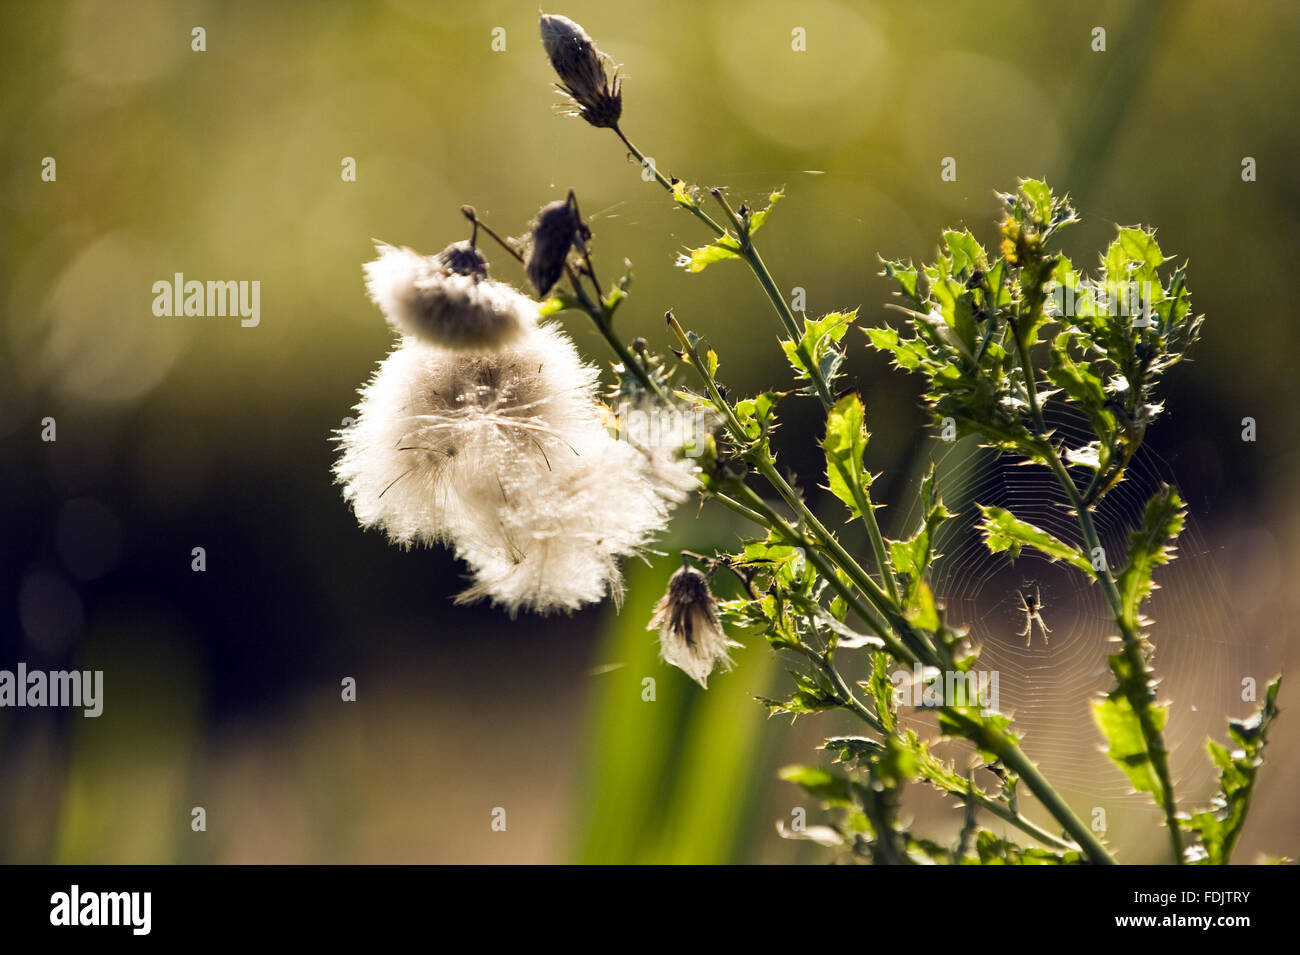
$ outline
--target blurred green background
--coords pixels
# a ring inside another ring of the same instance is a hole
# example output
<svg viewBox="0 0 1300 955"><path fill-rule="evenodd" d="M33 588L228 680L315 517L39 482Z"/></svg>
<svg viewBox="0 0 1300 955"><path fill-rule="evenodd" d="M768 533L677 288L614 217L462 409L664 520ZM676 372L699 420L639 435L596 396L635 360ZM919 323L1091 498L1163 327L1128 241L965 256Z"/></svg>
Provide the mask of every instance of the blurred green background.
<svg viewBox="0 0 1300 955"><path fill-rule="evenodd" d="M431 252L466 234L458 208L467 202L500 231L519 234L540 206L574 188L593 226L598 267L609 278L627 257L636 275L620 332L665 349L664 308L718 345L728 386L742 392L785 381L773 317L748 273L732 262L692 277L673 267L676 252L704 237L635 167L613 135L560 115L530 3L78 2L0 5L0 500L0 666L103 668L105 714L0 710L0 862L264 862L813 861L827 856L775 833L802 799L773 776L845 725L836 720L768 721L751 697L780 688L781 662L755 643L705 693L659 662L645 621L675 561L631 568L622 614L605 605L567 618L519 618L450 604L462 571L444 552L402 552L358 529L330 480L331 438L391 337L360 282L373 237ZM1288 2L1088 3L706 2L611 5L577 0L559 11L579 21L625 69L624 131L667 172L753 200L784 184L788 195L762 234L763 253L783 289L805 288L809 313L861 304L864 323L883 322L888 291L875 257L928 257L944 227L965 225L990 242L998 190L1035 175L1072 194L1084 220L1064 242L1076 262L1093 262L1117 222L1158 224L1164 248L1188 260L1196 308L1208 314L1204 343L1167 383L1168 414L1150 438L1184 488L1224 595L1217 607L1232 628L1228 669L1214 686L1294 665L1297 561L1295 363L1300 337L1287 284L1297 250L1300 7ZM931 447L914 382L890 370L855 340L848 372L865 394L885 499L902 502L919 456ZM1300 721L1284 712L1237 860L1300 851L1300 818L1289 795L1300 782ZM260 280L261 322L153 316L151 284L178 272L199 280ZM1129 861L1160 859L1161 838L1140 803L1117 799L1110 833ZM728 546L741 529L726 514L683 506L664 548ZM783 454L816 498L815 406L788 401ZM908 811L945 834L960 826L959 812L921 793ZM592 360L607 362L599 340L573 315L563 319ZM1209 693L1199 710L1244 715L1239 698ZM1098 743L1080 702L1071 715L1083 753ZM1085 779L1062 788L1083 813L1093 795ZM1240 441L1242 416L1259 420L1258 442ZM344 676L358 680L358 702L339 701ZM193 806L207 809L207 832L190 831ZM207 572L189 570L194 546L207 549ZM57 419L57 442L40 441L43 418ZM942 158L956 159L957 182L940 180ZM507 809L507 831L491 831L493 808ZM1258 181L1241 181L1245 156L1257 160ZM41 181L43 158L56 159L57 181ZM191 50L193 27L206 30L206 52ZM344 157L356 159L356 182L340 178ZM1155 628L1162 654L1180 637ZM656 701L642 701L644 678L656 679ZM1106 29L1106 51L1093 51L1093 28ZM900 534L905 504L885 524ZM1200 738L1179 741L1194 762ZM506 261L494 275L522 282Z"/></svg>

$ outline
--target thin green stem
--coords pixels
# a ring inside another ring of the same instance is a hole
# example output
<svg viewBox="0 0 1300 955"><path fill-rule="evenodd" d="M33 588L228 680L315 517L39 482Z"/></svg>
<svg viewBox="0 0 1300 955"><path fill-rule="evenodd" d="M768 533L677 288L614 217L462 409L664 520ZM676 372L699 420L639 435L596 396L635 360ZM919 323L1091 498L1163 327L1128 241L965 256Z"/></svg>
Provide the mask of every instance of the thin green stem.
<svg viewBox="0 0 1300 955"><path fill-rule="evenodd" d="M790 336L805 367L816 392L824 407L828 409L833 405L833 397L821 371L803 343L794 314L777 287L773 278L752 240L749 226L731 207L721 189L715 187L711 191L733 225L740 248L740 256L744 258L767 295L786 331Z"/></svg>
<svg viewBox="0 0 1300 955"><path fill-rule="evenodd" d="M820 369L802 344L795 317L753 242L747 226L731 208L721 190L714 188L713 193L733 224L741 250L741 255L757 278L787 332L795 343L823 406L828 409L833 405L833 397ZM869 490L863 488L869 506L863 509L862 519L866 527L880 575L890 595L898 602L899 590L870 497ZM645 167L649 168L656 181L671 194L678 195L678 187L662 175L654 162L648 160L618 126L613 130L633 156ZM718 237L729 234L726 229L701 209L692 196L689 205L678 201Z"/></svg>
<svg viewBox="0 0 1300 955"><path fill-rule="evenodd" d="M794 543L807 545L805 555L859 618L867 622L884 642L889 653L902 662L922 661L941 668L944 661L926 635L910 625L903 617L896 598L875 582L817 519L779 473L766 447L760 447L755 455L758 469L803 523L816 535L817 540L807 541L748 486L737 480L735 490L741 504L764 518L771 529L786 535ZM1013 766L1030 789L1079 844L1091 862L1113 863L1108 853L1010 738L981 724L976 729L994 741L1008 766ZM765 264L743 228L738 228L745 259L767 294L788 332L798 342L797 323ZM742 447L751 445L750 439L670 313L669 319L684 347L685 354L704 379L712 401L724 415L728 427ZM892 573L873 508L867 508L864 513L882 576L887 579ZM663 188L675 196L680 191L615 127L621 141ZM719 237L729 233L689 198L682 205ZM810 376L825 407L834 403L818 367L809 361ZM910 637L917 647L909 647L899 635ZM843 571L851 583L845 584L837 570Z"/></svg>
<svg viewBox="0 0 1300 955"><path fill-rule="evenodd" d="M730 219L740 238L741 252L759 281L790 336L824 407L828 410L833 406L833 398L820 368L802 342L792 310L780 293L771 274L753 243L748 224L731 208L722 190L715 188L713 194ZM864 505L860 509L880 575L894 603L899 603L900 591L888 557L883 535L875 515L869 489L864 486L861 490Z"/></svg>
<svg viewBox="0 0 1300 955"><path fill-rule="evenodd" d="M822 523L779 472L766 444L752 442L729 403L721 394L713 378L690 343L683 329L670 312L667 317L682 346L683 354L700 375L712 402L723 414L726 425L740 446L750 446L754 465L805 526L809 527L818 540L882 616L892 621L900 633L907 634L917 644L916 657L928 665L942 666L941 657L924 633L909 626L901 615L897 598L890 595L870 576Z"/></svg>
<svg viewBox="0 0 1300 955"><path fill-rule="evenodd" d="M1054 818L1061 823L1093 864L1114 864L1114 860L1101 842L1097 839L1088 826L1082 822L1018 746L1009 744L996 752L1006 766L1017 773Z"/></svg>
<svg viewBox="0 0 1300 955"><path fill-rule="evenodd" d="M599 301L593 301L580 280L580 275L566 262L566 269L581 309L591 317L598 330L621 360L624 368L631 372L641 385L661 401L667 403L668 397L658 383L654 381L640 361L615 334L608 312L603 303ZM597 285L596 294L599 300L600 290ZM595 284L594 274L591 279Z"/></svg>
<svg viewBox="0 0 1300 955"><path fill-rule="evenodd" d="M767 527L767 522L764 516L742 504L726 494L710 489L702 489L701 493L705 494L708 499L716 501L741 516L760 526Z"/></svg>
<svg viewBox="0 0 1300 955"><path fill-rule="evenodd" d="M1090 506L1084 499L1049 438L1036 392L1037 378L1027 345L1013 323L1012 332L1016 340L1036 436L1041 441L1048 465L1058 483L1069 499L1090 557L1103 552L1093 521ZM1177 818L1177 806L1162 733L1152 720L1149 706L1135 706L1147 750L1162 789L1160 802L1176 866L1184 863L1181 831ZM1122 599L1108 563L1104 561L1098 570L1094 561L1094 576L1101 584L1121 635L1123 652L1135 672L1145 673L1146 665L1139 635L1126 621Z"/></svg>
<svg viewBox="0 0 1300 955"><path fill-rule="evenodd" d="M900 662L913 663L923 658L929 665L942 666L929 642L923 645L933 656L918 653L900 640L898 633L916 634L894 608L887 605L883 614L860 598L856 588L844 584L836 570L838 565L860 589L861 583L849 568L855 565L852 559L824 529L804 507L800 516L808 515L813 522L809 525L827 547L834 560L834 564L820 553L815 541L809 542L747 485L737 482L735 492L747 507L763 518L766 526L784 535L793 543L806 546L806 556L860 619L864 620L885 643L886 649ZM1035 795L1072 836L1093 862L1113 863L1108 853L1016 745L1002 733L988 730L981 726L971 726L972 734L987 736L988 746L1000 755L1008 766L1012 766ZM710 388L710 397L729 415L743 440L743 429L690 348L686 350ZM790 488L774 471L761 470L770 482L774 477L781 487ZM960 713L959 725L966 725L971 718Z"/></svg>
<svg viewBox="0 0 1300 955"><path fill-rule="evenodd" d="M1075 850L1075 845L1054 835L1008 807L1003 803L992 798L972 786L968 791L953 793L968 802L973 802L981 808L1000 818L1046 845L1058 850Z"/></svg>
<svg viewBox="0 0 1300 955"><path fill-rule="evenodd" d="M677 192L675 184L660 173L655 163L640 152L629 140L618 126L614 126L613 130L619 138L643 168L648 168L657 182L672 195ZM691 202L687 203L678 202L689 211L716 235L720 237L726 234L726 230L704 211L692 197L688 197Z"/></svg>
<svg viewBox="0 0 1300 955"><path fill-rule="evenodd" d="M1008 321L1015 340L1025 380L1025 387L1027 398L1037 435L1046 442L1047 431L1040 404L1037 395L1037 383L1028 347L1022 336L1016 323L1009 316Z"/></svg>
<svg viewBox="0 0 1300 955"><path fill-rule="evenodd" d="M956 796L965 803L978 806L1035 838L1044 844L1059 850L1070 850L1078 847L1043 829L1002 802L992 798L974 787L969 781L966 790L954 790L941 786L944 791ZM835 689L843 705L870 727L882 736L892 735L876 715L853 692L839 671L826 655L810 648L800 646L799 650L822 671Z"/></svg>
<svg viewBox="0 0 1300 955"><path fill-rule="evenodd" d="M1181 829L1177 817L1177 804L1168 762L1168 753L1161 730L1153 722L1149 706L1135 707L1143 733L1144 742L1162 789L1160 804L1163 812L1171 850L1176 865L1185 864ZM1123 653L1135 673L1146 673L1147 666L1139 634L1127 621L1123 608L1123 601L1107 562L1103 562L1102 567L1093 574L1101 584L1120 632ZM1053 446L1048 457L1050 467L1070 500L1089 555L1104 553L1088 506L1084 501Z"/></svg>

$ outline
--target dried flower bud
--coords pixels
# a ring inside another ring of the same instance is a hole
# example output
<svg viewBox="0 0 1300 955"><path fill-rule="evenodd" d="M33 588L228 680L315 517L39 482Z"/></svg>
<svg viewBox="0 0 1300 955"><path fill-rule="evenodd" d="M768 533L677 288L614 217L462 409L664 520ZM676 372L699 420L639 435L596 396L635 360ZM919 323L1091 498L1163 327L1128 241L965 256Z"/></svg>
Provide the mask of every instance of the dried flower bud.
<svg viewBox="0 0 1300 955"><path fill-rule="evenodd" d="M424 256L410 249L377 243L378 258L364 266L367 291L392 325L405 336L445 348L475 352L490 351L504 347L537 323L537 303L505 284L486 279L487 266L480 253L467 242L457 242L436 255Z"/></svg>
<svg viewBox="0 0 1300 955"><path fill-rule="evenodd" d="M707 688L707 678L718 665L725 671L731 669L732 661L727 651L729 647L741 646L727 638L719 623L716 600L711 593L706 576L692 567L684 566L671 577L667 591L658 603L647 629L660 631L660 654L663 661L679 668L702 686Z"/></svg>
<svg viewBox="0 0 1300 955"><path fill-rule="evenodd" d="M452 244L434 257L442 268L449 272L482 280L487 278L488 266L486 259L470 240L464 240Z"/></svg>
<svg viewBox="0 0 1300 955"><path fill-rule="evenodd" d="M608 57L596 48L594 42L578 24L563 16L543 14L540 19L540 31L544 48L560 80L558 88L572 99L575 113L594 126L612 128L617 126L622 107L620 81L616 69L612 79L605 73Z"/></svg>
<svg viewBox="0 0 1300 955"><path fill-rule="evenodd" d="M545 297L562 275L569 251L577 242L580 247L590 238L590 231L581 220L573 193L571 191L568 198L550 203L539 212L533 231L527 266L528 275L539 297Z"/></svg>

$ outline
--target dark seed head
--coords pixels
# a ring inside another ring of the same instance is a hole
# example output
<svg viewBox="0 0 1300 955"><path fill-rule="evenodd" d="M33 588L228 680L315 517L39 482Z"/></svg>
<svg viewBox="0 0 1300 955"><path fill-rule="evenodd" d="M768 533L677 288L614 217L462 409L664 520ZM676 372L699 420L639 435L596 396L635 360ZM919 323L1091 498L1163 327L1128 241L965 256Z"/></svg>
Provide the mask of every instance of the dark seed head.
<svg viewBox="0 0 1300 955"><path fill-rule="evenodd" d="M555 15L541 15L540 31L544 48L560 80L559 88L573 100L575 113L596 127L615 127L621 115L621 97L620 82L616 72L611 80L606 73L607 56L600 52L581 26L566 17Z"/></svg>
<svg viewBox="0 0 1300 955"><path fill-rule="evenodd" d="M567 200L558 200L547 205L539 213L533 230L531 247L527 263L529 277L540 298L546 296L562 275L569 251L577 242L583 242L590 237L590 232L581 220L572 193Z"/></svg>
<svg viewBox="0 0 1300 955"><path fill-rule="evenodd" d="M470 241L464 240L452 244L437 254L435 258L440 266L447 271L466 276L471 275L478 279L487 278L488 266L486 260Z"/></svg>
<svg viewBox="0 0 1300 955"><path fill-rule="evenodd" d="M694 646L698 637L694 625L698 622L712 629L718 629L717 603L709 588L707 576L692 567L684 567L671 577L666 598L672 629L682 637L688 646Z"/></svg>

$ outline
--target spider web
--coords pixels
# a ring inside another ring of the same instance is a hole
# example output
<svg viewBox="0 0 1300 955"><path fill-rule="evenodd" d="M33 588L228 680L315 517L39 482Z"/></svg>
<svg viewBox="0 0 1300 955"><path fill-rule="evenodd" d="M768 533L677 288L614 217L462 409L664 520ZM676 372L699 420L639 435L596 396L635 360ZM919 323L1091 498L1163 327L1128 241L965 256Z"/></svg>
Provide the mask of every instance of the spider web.
<svg viewBox="0 0 1300 955"><path fill-rule="evenodd" d="M1014 562L1005 554L990 554L977 529L977 504L999 506L1064 540L1079 543L1080 536L1064 495L1046 469L1000 458L969 443L938 443L934 454L943 500L959 516L941 530L931 584L952 625L968 627L971 640L982 649L977 668L999 673L999 708L1014 717L1024 750L1059 788L1082 793L1111 810L1158 813L1148 794L1133 794L1126 776L1105 757L1103 738L1092 720L1090 702L1115 686L1106 661L1118 646L1110 638L1117 632L1103 592L1075 569L1025 548ZM1181 807L1207 802L1217 779L1203 748L1207 736L1223 739L1227 715L1242 716L1252 704L1242 702L1242 678L1253 676L1262 695L1266 644L1248 640L1235 621L1231 596L1200 529L1197 515L1190 512L1178 543L1178 559L1155 570L1157 588L1143 609L1155 623L1146 630L1156 648L1153 663L1159 683L1158 699L1172 703L1166 736L1173 779ZM1168 463L1144 446L1130 466L1128 477L1104 498L1095 516L1099 537L1114 567L1127 552L1127 536L1160 483L1178 484ZM1070 446L1080 446L1090 437L1084 417L1066 408L1052 408L1051 425ZM1018 592L1039 587L1048 642L1035 622L1029 647L1020 633L1027 619ZM921 516L914 500L904 526L915 527ZM905 722L928 724L922 712L905 710Z"/></svg>

